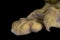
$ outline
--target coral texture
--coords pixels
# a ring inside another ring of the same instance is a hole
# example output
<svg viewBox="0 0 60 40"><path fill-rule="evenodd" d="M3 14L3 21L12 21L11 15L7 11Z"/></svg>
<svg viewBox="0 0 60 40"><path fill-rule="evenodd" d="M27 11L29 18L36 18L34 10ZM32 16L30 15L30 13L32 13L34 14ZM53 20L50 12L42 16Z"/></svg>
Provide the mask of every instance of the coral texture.
<svg viewBox="0 0 60 40"><path fill-rule="evenodd" d="M12 33L14 33L16 35L26 35L31 33L32 32L36 32L34 33L41 31L43 29L41 28L46 28L46 30L50 32L50 28L53 27L60 28L60 0L45 0L46 3L45 3L44 7L40 8L42 9L37 9L32 12L25 18L21 18L18 20L13 22L12 25L12 30L11 28ZM43 27L43 23L44 25L46 27Z"/></svg>

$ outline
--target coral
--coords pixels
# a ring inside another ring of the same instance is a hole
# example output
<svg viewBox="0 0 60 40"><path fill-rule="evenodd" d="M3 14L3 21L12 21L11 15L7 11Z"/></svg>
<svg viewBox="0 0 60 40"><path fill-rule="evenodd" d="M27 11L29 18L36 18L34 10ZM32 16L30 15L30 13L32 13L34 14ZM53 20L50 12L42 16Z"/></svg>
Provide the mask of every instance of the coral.
<svg viewBox="0 0 60 40"><path fill-rule="evenodd" d="M50 28L53 27L60 28L60 1L58 0L45 0L46 3L45 3L44 7L40 8L42 9L37 9L32 12L25 18L21 18L17 21L14 21L12 24L12 30L11 28L12 33L14 33L16 35L26 35L31 33L32 32L36 32L34 33L41 31L42 29L43 28L44 28L48 31L50 32ZM44 25L46 27L43 27L43 23Z"/></svg>
<svg viewBox="0 0 60 40"><path fill-rule="evenodd" d="M46 13L48 13L44 18L44 23L47 30L48 31L50 31L49 28L54 27L60 28L60 23L56 22L59 20L60 22L59 18L57 21L58 16L57 15L60 15L59 11L60 10L53 7L50 7ZM59 17L60 17L60 16L59 16Z"/></svg>
<svg viewBox="0 0 60 40"><path fill-rule="evenodd" d="M22 19L18 20L20 21L15 21L12 25L12 29L10 30L17 35L24 35L28 34L32 32L37 32L41 30L42 29L42 25L38 22L36 21L38 20L32 19L34 20L30 19L26 19L24 18ZM13 31L14 31L15 32L13 32Z"/></svg>
<svg viewBox="0 0 60 40"><path fill-rule="evenodd" d="M53 5L54 7L59 9L60 7L60 1L54 4Z"/></svg>

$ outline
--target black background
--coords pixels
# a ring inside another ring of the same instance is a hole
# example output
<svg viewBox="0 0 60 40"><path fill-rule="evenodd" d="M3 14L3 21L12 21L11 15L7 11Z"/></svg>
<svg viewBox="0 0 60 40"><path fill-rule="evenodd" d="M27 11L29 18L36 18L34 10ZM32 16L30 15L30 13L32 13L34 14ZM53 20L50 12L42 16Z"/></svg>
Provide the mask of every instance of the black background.
<svg viewBox="0 0 60 40"><path fill-rule="evenodd" d="M19 0L21 1L18 0L16 1L5 2L3 5L4 5L2 10L4 11L1 13L1 22L2 26L1 30L2 28L1 33L2 33L1 36L2 34L1 38L11 40L39 40L43 39L41 40L45 39L43 40L49 39L47 40L51 39L55 39L57 36L58 38L56 39L60 39L59 38L58 36L60 36L60 29L54 28L50 28L51 32L46 31L44 28L39 32L37 33L32 33L28 35L22 36L18 36L14 35L11 31L11 27L12 23L13 22L17 20L19 20L19 18L27 17L28 14L29 16L29 12L30 14L33 10L41 8L44 6L45 2L44 0Z"/></svg>

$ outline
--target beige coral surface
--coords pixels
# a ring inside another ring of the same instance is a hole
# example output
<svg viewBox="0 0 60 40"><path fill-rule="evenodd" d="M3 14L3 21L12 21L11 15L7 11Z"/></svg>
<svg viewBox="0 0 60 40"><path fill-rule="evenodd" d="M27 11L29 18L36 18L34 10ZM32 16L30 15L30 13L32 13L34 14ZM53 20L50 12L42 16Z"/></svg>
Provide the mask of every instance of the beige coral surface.
<svg viewBox="0 0 60 40"><path fill-rule="evenodd" d="M57 20L58 16L56 15L60 15L59 9L57 9L54 7L50 7L48 11L46 12L48 13L44 18L44 23L47 31L51 31L48 29L52 27L60 28L60 23L57 22Z"/></svg>
<svg viewBox="0 0 60 40"><path fill-rule="evenodd" d="M20 24L19 20L17 23L17 21L12 24L12 32L16 34L17 35L24 35L28 34L32 32L37 32L41 30L42 29L42 25L41 24L37 22L37 20L32 19L34 20L30 20L26 21L28 20L26 19L27 20L23 19Z"/></svg>
<svg viewBox="0 0 60 40"><path fill-rule="evenodd" d="M60 28L60 1L58 0L45 0L46 3L45 3L44 7L40 8L42 9L37 9L32 12L25 18L21 18L18 20L13 22L12 25L12 30L11 28L12 33L14 33L16 35L26 35L31 33L32 32L36 32L34 33L41 31L43 27L43 25L43 23L45 27L43 28L47 28L45 29L50 32L50 28L53 27Z"/></svg>

